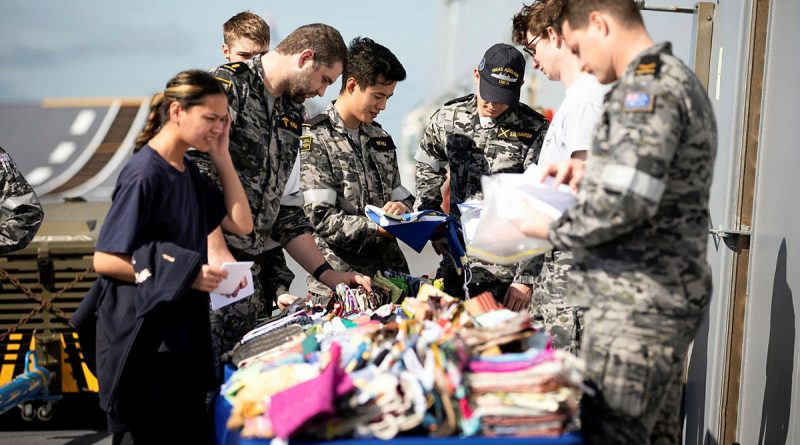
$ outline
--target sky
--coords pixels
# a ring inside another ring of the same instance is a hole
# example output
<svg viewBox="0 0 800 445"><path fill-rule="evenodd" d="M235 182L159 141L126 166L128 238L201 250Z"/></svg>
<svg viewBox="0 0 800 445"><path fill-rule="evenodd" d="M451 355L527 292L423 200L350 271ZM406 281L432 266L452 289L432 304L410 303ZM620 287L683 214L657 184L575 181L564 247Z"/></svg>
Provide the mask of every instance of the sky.
<svg viewBox="0 0 800 445"><path fill-rule="evenodd" d="M497 42L510 42L511 18L522 4L519 0L407 0L400 1L362 0L227 1L139 0L81 0L75 1L27 0L2 2L0 19L3 37L0 41L0 102L39 102L42 98L148 96L159 90L172 75L187 68L209 69L224 62L221 55L221 25L231 16L243 10L250 10L266 18L273 28L271 48L283 37L300 25L316 22L327 23L339 29L346 42L357 36L367 36L391 49L405 66L408 76L397 88L386 109L377 120L399 141L404 117L416 107L432 108L448 99L472 91L471 73L488 47ZM645 19L655 40L673 40L677 54L686 60L690 58L691 15L645 12ZM538 76L536 105L555 108L564 96L560 84ZM339 85L338 80L322 99L316 99L310 108L320 109L337 95ZM664 0L647 4L691 6L694 2L685 0Z"/></svg>

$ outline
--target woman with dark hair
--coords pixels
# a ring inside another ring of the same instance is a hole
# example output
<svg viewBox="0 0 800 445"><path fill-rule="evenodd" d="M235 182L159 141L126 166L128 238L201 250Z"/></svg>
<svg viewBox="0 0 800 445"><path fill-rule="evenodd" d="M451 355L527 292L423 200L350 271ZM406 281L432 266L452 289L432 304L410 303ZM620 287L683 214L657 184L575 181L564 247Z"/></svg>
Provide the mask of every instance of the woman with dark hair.
<svg viewBox="0 0 800 445"><path fill-rule="evenodd" d="M207 264L207 235L219 226L230 232L244 235L252 232L252 216L248 202L233 166L228 149L230 122L226 94L218 81L205 71L193 70L179 73L167 83L165 90L153 96L148 122L136 141L137 150L120 173L110 209L97 242L94 263L96 271L114 292L104 294L98 305L97 363L102 407L109 413L109 429L114 435L114 442L159 443L177 441L188 443L207 442L211 436L205 414L205 395L216 383L211 351L208 312L208 292L217 287L227 272ZM195 164L185 155L190 146L208 154L218 171L222 190L199 173Z"/></svg>

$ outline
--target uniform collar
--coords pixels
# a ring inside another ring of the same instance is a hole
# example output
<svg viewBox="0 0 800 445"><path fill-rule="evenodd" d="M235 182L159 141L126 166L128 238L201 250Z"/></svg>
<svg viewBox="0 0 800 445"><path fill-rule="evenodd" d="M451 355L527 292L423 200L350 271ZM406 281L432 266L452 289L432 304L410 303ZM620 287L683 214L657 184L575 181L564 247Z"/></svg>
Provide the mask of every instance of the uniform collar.
<svg viewBox="0 0 800 445"><path fill-rule="evenodd" d="M507 110L497 117L492 120L492 125L488 127L481 127L480 122L480 117L477 111L477 95L471 94L466 104L466 112L472 116L472 121L476 128L494 128L506 121L513 116L516 111L515 107L510 106Z"/></svg>
<svg viewBox="0 0 800 445"><path fill-rule="evenodd" d="M349 129L345 125L341 116L335 106L335 100L329 103L325 111L329 118L332 128L340 134L345 135L349 133ZM383 135L383 130L376 126L371 124L361 123L359 128L362 135L366 135L368 137L377 137Z"/></svg>
<svg viewBox="0 0 800 445"><path fill-rule="evenodd" d="M266 89L265 74L263 68L262 59L262 55L257 55L250 59L245 62L248 66L258 77L262 82L264 90L267 95L272 96L267 88Z"/></svg>

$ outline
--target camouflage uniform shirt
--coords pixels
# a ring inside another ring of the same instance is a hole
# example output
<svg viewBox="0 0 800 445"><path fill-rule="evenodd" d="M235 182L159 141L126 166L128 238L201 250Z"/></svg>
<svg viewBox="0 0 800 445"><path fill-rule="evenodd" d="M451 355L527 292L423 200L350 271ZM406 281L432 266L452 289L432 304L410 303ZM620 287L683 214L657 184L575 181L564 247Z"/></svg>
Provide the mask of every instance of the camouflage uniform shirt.
<svg viewBox="0 0 800 445"><path fill-rule="evenodd" d="M376 123L360 125L358 141L354 141L332 102L322 114L309 120L304 127L301 155L301 184L304 194L306 214L314 226L316 241L327 260L337 270L356 271L371 277L377 271L392 270L408 273L408 266L396 240L377 236L377 226L364 213L366 204L381 207L391 201L400 201L411 210L415 197L401 184L396 155L396 148L390 135ZM309 277L309 290L321 294L330 292L324 285Z"/></svg>
<svg viewBox="0 0 800 445"><path fill-rule="evenodd" d="M286 185L298 156L304 108L285 97L273 98L266 89L260 54L245 62L225 64L211 72L225 86L232 122L229 147L234 166L239 176L250 204L254 220L254 232L243 236L226 233L224 237L230 246L255 256L279 245L284 245L299 235L313 231L302 210L302 196L299 192L288 196L283 196ZM214 167L206 155L195 151L190 151L193 157L203 172L219 183Z"/></svg>
<svg viewBox="0 0 800 445"><path fill-rule="evenodd" d="M38 197L32 188L17 169L12 158L0 147L0 255L8 253L25 248L30 242L38 230L43 220L43 211Z"/></svg>
<svg viewBox="0 0 800 445"><path fill-rule="evenodd" d="M589 377L600 389L608 406L596 407L597 399L590 399L583 411L587 443L650 443L652 432L669 417L660 411L664 407L676 419L680 400L670 399L667 394L681 394L671 388L680 382L683 360L711 297L711 277L706 258L709 191L716 148L716 127L713 111L705 90L688 67L672 55L669 42L651 47L635 58L609 93L595 135L591 153L586 163L577 203L551 225L549 238L557 249L573 251L574 263L569 278L568 297L590 304L582 347ZM668 442L680 441L680 424L673 423L667 430Z"/></svg>
<svg viewBox="0 0 800 445"><path fill-rule="evenodd" d="M450 212L456 219L460 216L458 205L469 199L482 199L481 176L501 173L521 173L530 165L537 161L547 127L546 119L523 103L510 108L494 120L492 125L485 127L481 125L477 109L477 99L475 95L468 95L448 102L433 114L416 153L416 184L417 196L416 209L421 210L425 209L440 210L442 199L440 189L446 178L446 167L450 169ZM499 282L507 286L514 282L532 283L533 278L531 272L534 262L524 271L515 266L492 265L471 258L472 283ZM448 272L454 268L443 263L442 267Z"/></svg>
<svg viewBox="0 0 800 445"><path fill-rule="evenodd" d="M314 232L303 213L301 192L285 194L293 170L299 171L298 156L304 108L283 96L275 98L269 94L263 81L264 75L260 55L245 62L225 64L211 72L225 87L232 121L229 148L232 160L249 202L254 220L254 229L251 234L242 236L225 232L225 238L229 247L250 257L274 257L282 252L275 249L302 234ZM221 354L230 350L234 343L257 324L258 319L271 315L267 313L268 303L261 280L255 279L255 292L252 296L211 313L211 326L217 354ZM190 150L190 155L203 173L220 185L214 166L206 154ZM253 268L254 277L261 275L260 263ZM276 254L261 255L271 251Z"/></svg>

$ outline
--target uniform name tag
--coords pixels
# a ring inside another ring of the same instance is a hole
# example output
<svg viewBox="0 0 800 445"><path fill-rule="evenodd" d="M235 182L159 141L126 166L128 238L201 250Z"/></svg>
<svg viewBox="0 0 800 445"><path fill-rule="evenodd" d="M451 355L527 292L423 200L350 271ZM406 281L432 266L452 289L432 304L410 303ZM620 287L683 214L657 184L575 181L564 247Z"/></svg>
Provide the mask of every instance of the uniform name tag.
<svg viewBox="0 0 800 445"><path fill-rule="evenodd" d="M286 129L298 135L298 136L302 133L301 124L299 121L295 120L289 116L281 116L278 120L280 128Z"/></svg>
<svg viewBox="0 0 800 445"><path fill-rule="evenodd" d="M654 97L648 93L642 92L633 92L626 95L624 103L624 110L628 112L652 112L654 108Z"/></svg>
<svg viewBox="0 0 800 445"><path fill-rule="evenodd" d="M528 131L523 131L511 129L510 128L498 127L497 134L497 138L506 140L515 141L519 141L527 143L533 143L533 136L532 132Z"/></svg>
<svg viewBox="0 0 800 445"><path fill-rule="evenodd" d="M391 137L377 137L369 139L369 145L376 150L384 151L393 150L396 148Z"/></svg>

